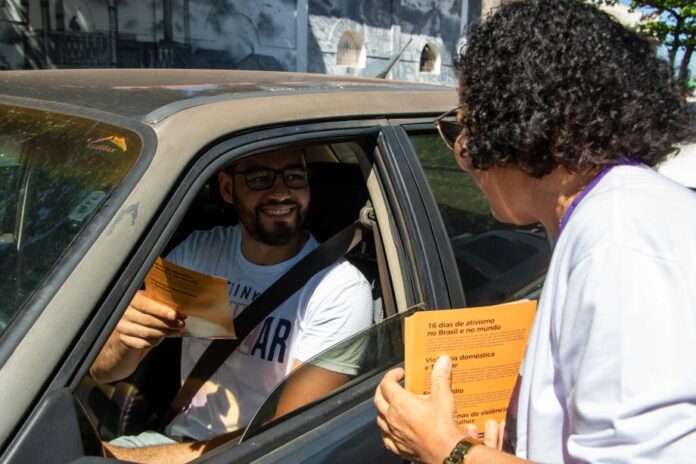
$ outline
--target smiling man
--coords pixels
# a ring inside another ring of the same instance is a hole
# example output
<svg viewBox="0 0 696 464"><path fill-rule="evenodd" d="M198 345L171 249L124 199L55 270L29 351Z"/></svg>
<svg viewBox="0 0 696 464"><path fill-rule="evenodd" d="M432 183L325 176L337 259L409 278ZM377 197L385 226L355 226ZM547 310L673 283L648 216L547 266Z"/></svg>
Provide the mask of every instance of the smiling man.
<svg viewBox="0 0 696 464"><path fill-rule="evenodd" d="M360 272L345 260L339 262L315 275L297 292L272 312L240 345L198 392L189 405L166 427L167 436L194 438L194 442L178 443L164 435L119 439L106 447L117 457L137 461L150 461L165 457L169 462L190 460L213 446L200 446L201 442L245 427L264 400L286 375L318 353L370 325L372 318L370 286ZM302 228L310 202L309 177L302 150L272 152L244 160L218 174L221 195L236 211L240 225L194 232L168 255L167 259L188 268L228 279L230 304L235 317L260 294L296 263L318 246L317 240ZM140 291L134 298L91 369L92 376L101 381L115 381L131 374L144 356L166 336L179 334L185 325L185 318L172 309L153 300ZM279 401L278 414L290 411L331 391L357 372L362 353L358 349L339 360L333 358L327 366L307 365L295 386L285 390ZM185 378L209 344L209 340L185 337L182 344L181 376ZM136 449L121 448L117 445L141 447ZM161 446L141 448L149 443Z"/></svg>

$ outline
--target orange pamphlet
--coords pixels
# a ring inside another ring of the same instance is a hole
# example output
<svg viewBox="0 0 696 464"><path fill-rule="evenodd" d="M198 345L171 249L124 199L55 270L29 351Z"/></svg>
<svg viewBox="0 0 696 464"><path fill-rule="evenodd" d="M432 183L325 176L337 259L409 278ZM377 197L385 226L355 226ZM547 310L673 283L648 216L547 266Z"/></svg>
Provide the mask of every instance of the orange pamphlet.
<svg viewBox="0 0 696 464"><path fill-rule="evenodd" d="M475 424L482 433L486 420L503 421L518 374L536 309L537 302L533 300L524 300L494 306L418 312L405 319L405 386L408 391L417 394L430 394L432 368L439 356L446 353L452 360L452 386L457 408L457 422L460 428L469 423Z"/></svg>
<svg viewBox="0 0 696 464"><path fill-rule="evenodd" d="M175 264L158 257L145 279L145 292L152 298L161 302L186 315L184 335L206 338L236 338L231 308L230 307L226 279L197 272Z"/></svg>

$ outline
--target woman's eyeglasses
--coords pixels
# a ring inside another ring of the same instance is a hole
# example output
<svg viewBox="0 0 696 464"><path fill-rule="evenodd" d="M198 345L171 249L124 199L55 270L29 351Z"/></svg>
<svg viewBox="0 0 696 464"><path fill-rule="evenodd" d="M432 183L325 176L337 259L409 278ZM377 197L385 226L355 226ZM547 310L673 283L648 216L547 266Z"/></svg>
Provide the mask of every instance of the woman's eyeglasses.
<svg viewBox="0 0 696 464"><path fill-rule="evenodd" d="M434 120L434 124L437 129L440 136L446 145L452 150L454 150L456 140L461 135L462 127L458 122L449 121L445 119L451 116L456 116L457 111L463 107L459 106L441 115Z"/></svg>
<svg viewBox="0 0 696 464"><path fill-rule="evenodd" d="M292 189L302 189L308 186L310 175L309 169L305 167L290 167L282 169L260 168L251 168L242 172L230 171L231 174L244 176L248 188L253 191L260 191L269 189L275 184L276 176L279 172L286 187Z"/></svg>

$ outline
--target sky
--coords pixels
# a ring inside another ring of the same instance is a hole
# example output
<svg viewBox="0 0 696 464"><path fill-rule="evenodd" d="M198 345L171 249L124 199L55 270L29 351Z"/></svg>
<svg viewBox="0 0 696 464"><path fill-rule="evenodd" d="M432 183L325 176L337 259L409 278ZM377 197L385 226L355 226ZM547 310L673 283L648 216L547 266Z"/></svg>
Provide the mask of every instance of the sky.
<svg viewBox="0 0 696 464"><path fill-rule="evenodd" d="M695 77L691 79L696 81L696 57L692 55L689 68L691 72L692 76ZM667 51L666 47L661 47L658 50L658 55L663 57L667 57ZM620 0L620 4L621 3L625 5L630 5L630 0ZM677 63L679 63L681 58L681 52L677 57Z"/></svg>

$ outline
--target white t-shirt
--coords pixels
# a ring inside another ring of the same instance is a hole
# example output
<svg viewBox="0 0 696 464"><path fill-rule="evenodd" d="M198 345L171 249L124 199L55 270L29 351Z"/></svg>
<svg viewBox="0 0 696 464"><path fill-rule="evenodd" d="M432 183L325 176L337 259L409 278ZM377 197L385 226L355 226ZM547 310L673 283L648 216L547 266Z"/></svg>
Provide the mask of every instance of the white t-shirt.
<svg viewBox="0 0 696 464"><path fill-rule="evenodd" d="M341 261L313 276L306 285L277 308L247 337L192 399L190 406L177 416L167 428L167 433L201 440L246 426L264 400L290 371L294 360L305 362L317 354L361 330L370 326L372 321L372 303L370 286L362 274L346 260ZM319 245L316 239L311 236L298 255L285 262L269 266L256 265L246 260L241 251L241 233L238 227L217 227L211 230L194 232L168 255L167 259L182 266L201 272L222 277L228 280L230 303L235 317L290 268ZM186 378L211 341L186 336L183 340L181 369L182 381ZM322 363L322 367L348 374L356 374L363 354L362 350L347 350L340 359L334 358Z"/></svg>
<svg viewBox="0 0 696 464"><path fill-rule="evenodd" d="M518 407L516 455L541 462L696 462L696 194L645 167L637 166L619 166L612 169L577 206L556 244L523 365Z"/></svg>

